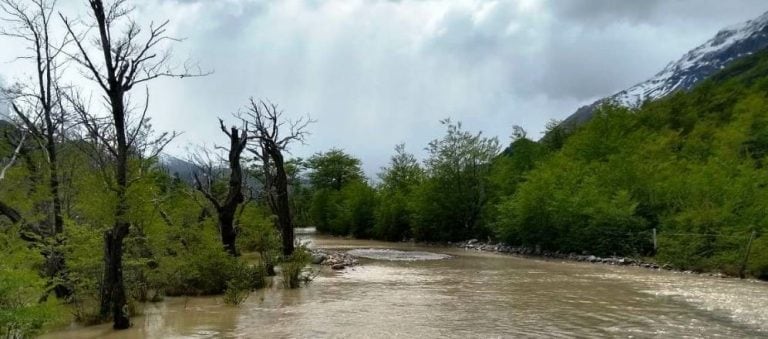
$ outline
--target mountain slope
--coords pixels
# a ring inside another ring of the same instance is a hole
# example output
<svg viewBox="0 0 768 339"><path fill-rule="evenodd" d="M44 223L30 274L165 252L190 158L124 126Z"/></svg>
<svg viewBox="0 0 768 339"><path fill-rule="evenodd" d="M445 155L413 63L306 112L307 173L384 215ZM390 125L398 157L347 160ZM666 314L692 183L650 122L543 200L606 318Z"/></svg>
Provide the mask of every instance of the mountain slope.
<svg viewBox="0 0 768 339"><path fill-rule="evenodd" d="M754 53L768 47L768 11L758 18L720 30L716 35L705 43L689 51L678 60L670 63L661 71L651 78L643 82L586 106L582 107L563 121L566 126L578 125L590 119L595 108L605 101L614 101L625 106L635 106L644 101L658 99L676 91L686 91L691 89L700 82L740 58Z"/></svg>
<svg viewBox="0 0 768 339"><path fill-rule="evenodd" d="M768 80L768 48L739 59L687 91L681 91L644 104L637 110L614 105L600 106L590 121L573 130L563 144L523 175L524 181L513 182L513 195L497 205L499 216L494 224L499 235L508 243L564 253L587 251L596 255L621 253L631 255L656 254L656 260L684 270L724 272L733 275L748 275L768 280L768 225L765 212L768 204ZM753 239L751 256L744 267L745 241ZM657 234L658 243L651 240L651 234Z"/></svg>

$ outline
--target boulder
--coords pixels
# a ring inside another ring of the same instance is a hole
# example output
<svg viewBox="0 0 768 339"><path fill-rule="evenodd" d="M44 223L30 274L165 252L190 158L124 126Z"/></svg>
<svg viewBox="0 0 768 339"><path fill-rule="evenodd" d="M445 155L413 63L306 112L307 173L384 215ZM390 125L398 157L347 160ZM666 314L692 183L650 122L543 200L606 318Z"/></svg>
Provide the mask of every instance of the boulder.
<svg viewBox="0 0 768 339"><path fill-rule="evenodd" d="M328 256L325 253L319 252L312 254L312 264L321 264L326 260Z"/></svg>

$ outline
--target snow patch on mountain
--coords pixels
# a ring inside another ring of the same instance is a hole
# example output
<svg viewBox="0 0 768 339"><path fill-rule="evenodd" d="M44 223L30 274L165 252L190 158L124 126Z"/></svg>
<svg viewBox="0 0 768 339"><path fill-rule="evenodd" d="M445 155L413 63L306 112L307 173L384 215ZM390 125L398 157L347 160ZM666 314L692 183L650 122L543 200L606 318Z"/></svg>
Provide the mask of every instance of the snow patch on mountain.
<svg viewBox="0 0 768 339"><path fill-rule="evenodd" d="M689 90L701 81L725 67L732 62L738 59L752 54L768 47L768 11L759 17L721 30L712 38L703 44L689 51L678 60L671 62L652 78L586 106L581 107L563 122L568 125L577 125L590 119L595 109L603 102L610 101L629 107L635 107L646 100L655 100L680 90Z"/></svg>
<svg viewBox="0 0 768 339"><path fill-rule="evenodd" d="M634 106L645 100L658 99L678 90L688 90L705 77L723 68L729 63L737 59L751 54L765 47L768 42L766 31L768 23L768 12L757 18L737 25L728 27L720 31L711 39L687 53L678 60L669 64L660 72L650 79L614 95L612 99L625 106ZM743 44L751 46L738 46Z"/></svg>

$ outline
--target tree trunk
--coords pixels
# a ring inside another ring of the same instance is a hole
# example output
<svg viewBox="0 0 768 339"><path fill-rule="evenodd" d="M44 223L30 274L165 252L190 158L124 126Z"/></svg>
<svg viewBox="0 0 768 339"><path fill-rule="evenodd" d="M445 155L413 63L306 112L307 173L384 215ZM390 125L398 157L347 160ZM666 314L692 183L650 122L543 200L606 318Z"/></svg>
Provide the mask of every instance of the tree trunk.
<svg viewBox="0 0 768 339"><path fill-rule="evenodd" d="M105 232L105 275L102 283L101 304L101 315L106 318L111 307L114 329L125 329L130 327L125 288L123 278L123 267L122 263L123 247L123 240L130 232L130 223L128 219L128 203L127 199L128 177L128 163L129 149L126 135L125 120L125 112L122 91L111 94L110 99L115 127L117 145L116 150L116 177L117 203L115 214L115 223L112 229Z"/></svg>
<svg viewBox="0 0 768 339"><path fill-rule="evenodd" d="M61 202L57 150L53 124L50 109L45 113L46 127L46 149L48 157L49 169L49 188L51 196L52 208L52 229L54 236L63 233L62 200ZM51 281L68 281L66 269L66 261L60 247L57 239L54 239L54 246L51 251L46 257L46 264L47 274ZM64 298L70 296L73 291L64 283L55 283L54 292L58 298Z"/></svg>
<svg viewBox="0 0 768 339"><path fill-rule="evenodd" d="M22 218L20 214L17 210L1 201L0 202L0 215L3 215L7 217L11 222L15 224L21 222Z"/></svg>
<svg viewBox="0 0 768 339"><path fill-rule="evenodd" d="M108 319L111 310L114 329L125 329L131 326L127 309L127 302L123 276L123 265L122 261L123 253L123 241L129 233L130 225L126 220L127 205L125 203L126 198L124 194L119 194L118 208L116 214L117 220L113 228L105 232L104 241L104 263L105 267L101 293L101 314L103 318Z"/></svg>
<svg viewBox="0 0 768 339"><path fill-rule="evenodd" d="M234 224L235 215L237 211L237 207L245 200L242 192L243 178L242 174L241 155L246 145L247 137L246 131L239 131L237 127L232 127L229 133L230 141L230 145L228 158L230 169L230 174L228 191L226 199L217 210L222 243L229 254L233 256L237 256L238 252L236 248L236 243L237 231Z"/></svg>
<svg viewBox="0 0 768 339"><path fill-rule="evenodd" d="M107 230L104 236L104 254L105 268L101 292L101 316L107 318L111 312L113 319L113 329L125 329L130 327L130 322L127 307L127 302L123 278L122 266L123 244L124 237L128 233L118 232L113 232L116 230Z"/></svg>
<svg viewBox="0 0 768 339"><path fill-rule="evenodd" d="M59 189L59 174L57 160L56 147L53 133L52 131L48 133L47 140L47 144L46 148L48 153L49 167L50 174L49 181L49 187L52 200L53 218L53 234L59 234L63 232L63 227L62 206ZM49 132L53 127L52 123L50 123L48 128ZM51 120L48 115L48 120Z"/></svg>
<svg viewBox="0 0 768 339"><path fill-rule="evenodd" d="M237 233L234 224L234 216L237 204L233 208L223 207L218 213L218 219L222 243L226 251L232 256L238 256L239 254L236 247L236 239Z"/></svg>
<svg viewBox="0 0 768 339"><path fill-rule="evenodd" d="M293 254L294 250L294 232L290 210L290 203L288 193L288 185L287 174L284 165L284 160L281 153L275 149L272 153L272 157L275 163L276 173L276 177L274 183L277 196L275 200L276 204L275 212L277 215L282 237L283 255L287 257Z"/></svg>

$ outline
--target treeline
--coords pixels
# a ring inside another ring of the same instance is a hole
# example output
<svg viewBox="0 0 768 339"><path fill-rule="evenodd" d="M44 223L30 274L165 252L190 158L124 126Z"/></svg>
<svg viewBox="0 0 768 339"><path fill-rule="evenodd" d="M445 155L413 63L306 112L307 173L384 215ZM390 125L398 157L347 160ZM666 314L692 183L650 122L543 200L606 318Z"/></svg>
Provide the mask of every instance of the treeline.
<svg viewBox="0 0 768 339"><path fill-rule="evenodd" d="M496 139L464 131L459 124L444 121L447 133L427 146L427 158L420 163L400 145L373 185L363 178L359 160L338 150L316 155L307 162L312 199L307 199L309 222L322 232L388 240L449 241L492 238L513 245L567 253L651 257L677 268L700 271L717 270L736 275L743 271L763 279L768 278L768 172L766 165L768 149L768 53L764 52L736 63L688 93L678 93L633 109L605 103L588 123L580 126L567 126L550 122L545 137L537 142L530 139L522 128L514 128L511 144L500 153ZM653 239L654 229L657 233L656 248ZM752 237L751 252L746 250Z"/></svg>
<svg viewBox="0 0 768 339"><path fill-rule="evenodd" d="M358 159L337 149L317 154L302 163L308 170L305 194L306 199L296 206L296 210L307 210L305 224L316 226L318 231L338 235L350 235L363 238L377 238L396 241L413 238L424 241L444 241L491 234L482 224L484 209L489 198L487 183L492 161L500 151L497 139L465 131L460 124L445 120L446 134L443 138L432 141L427 148L429 157L422 166L413 155L406 152L404 145L398 145L388 165L379 175L379 184L373 188L364 176Z"/></svg>

